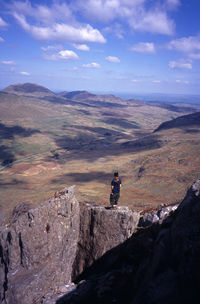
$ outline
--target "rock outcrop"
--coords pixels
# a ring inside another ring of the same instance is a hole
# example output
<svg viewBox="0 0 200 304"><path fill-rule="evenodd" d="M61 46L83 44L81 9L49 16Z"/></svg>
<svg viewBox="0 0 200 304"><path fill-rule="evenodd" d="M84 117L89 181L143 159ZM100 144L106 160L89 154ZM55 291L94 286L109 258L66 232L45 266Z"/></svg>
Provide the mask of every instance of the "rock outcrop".
<svg viewBox="0 0 200 304"><path fill-rule="evenodd" d="M2 304L53 304L59 296L72 291L75 287L71 279L76 279L82 272L107 251L122 243L131 236L137 226L139 218L139 213L134 212L126 207L118 207L117 210L98 206L92 206L88 204L79 204L75 198L73 187L54 194L53 198L34 208L28 203L23 203L15 208L9 223L6 227L1 227L0 238L0 259L1 263L0 274L0 299Z"/></svg>
<svg viewBox="0 0 200 304"><path fill-rule="evenodd" d="M1 287L0 294L2 303L11 304L23 304L42 303L42 297L53 288L55 293L57 288L70 282L73 263L75 258L79 233L79 205L74 196L73 187L65 191L63 195L57 198L53 198L37 207L33 208L27 203L21 204L14 209L9 225L1 231L0 238L0 252L1 264L0 273Z"/></svg>
<svg viewBox="0 0 200 304"><path fill-rule="evenodd" d="M6 227L1 227L0 238L0 259L1 263L0 274L0 298L2 304L84 304L121 303L136 304L171 304L195 302L198 296L198 286L200 279L200 261L199 257L200 241L200 179L188 191L186 197L179 206L167 206L156 212L145 214L141 217L139 213L132 211L128 208L119 206L115 209L83 203L78 203L75 197L73 187L57 193L51 199L36 207L32 207L30 203L24 203L14 208L12 216ZM171 215L166 217L170 211Z"/></svg>
<svg viewBox="0 0 200 304"><path fill-rule="evenodd" d="M155 210L151 212L145 212L143 216L141 216L138 225L138 227L147 227L153 224L158 222L161 224L166 217L172 213L178 208L178 204L174 204L172 205L164 206L158 210Z"/></svg>
<svg viewBox="0 0 200 304"><path fill-rule="evenodd" d="M111 249L122 243L131 236L137 227L140 216L138 212L133 212L127 207L122 207L120 206L116 209L105 208L101 206L92 206L89 204L84 204L80 204L81 211L80 214L80 231L77 252L76 258L74 263L72 279L75 281L79 274L80 274L93 263L104 254Z"/></svg>
<svg viewBox="0 0 200 304"><path fill-rule="evenodd" d="M142 228L122 244L119 245L108 252L97 261L81 275L80 282L75 290L61 298L55 303L60 304L91 304L89 303L102 304L114 303L123 304L160 304L199 303L200 299L199 291L200 273L200 260L199 256L200 248L200 180L198 180L188 191L186 196L175 212L164 220L162 224L156 223L146 228Z"/></svg>

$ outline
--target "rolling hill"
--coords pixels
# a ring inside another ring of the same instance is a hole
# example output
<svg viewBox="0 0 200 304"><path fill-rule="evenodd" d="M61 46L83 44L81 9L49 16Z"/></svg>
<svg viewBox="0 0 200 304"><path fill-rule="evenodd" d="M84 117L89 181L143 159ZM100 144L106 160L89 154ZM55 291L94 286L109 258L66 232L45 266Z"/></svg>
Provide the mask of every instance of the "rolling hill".
<svg viewBox="0 0 200 304"><path fill-rule="evenodd" d="M13 207L19 201L31 200L36 203L48 198L57 190L73 184L77 184L77 197L81 200L95 201L101 204L108 204L110 181L114 170L119 170L123 183L121 198L121 203L136 209L143 209L163 203L163 193L169 203L183 195L186 188L196 178L199 171L200 140L198 131L189 133L188 128L167 128L163 129L162 124L170 119L172 124L185 114L191 115L199 115L191 112L200 111L200 107L184 105L178 109L171 107L162 107L138 101L120 99L106 95L100 100L99 95L92 94L92 99L88 101L89 93L71 92L71 98L56 94L45 88L35 84L22 84L11 86L0 92L0 164L0 210ZM79 99L79 94L84 94Z"/></svg>
<svg viewBox="0 0 200 304"><path fill-rule="evenodd" d="M178 118L168 121L162 123L154 132L159 132L157 131L165 130L173 128L185 128L185 129L189 127L195 127L199 128L200 124L200 112L195 113L191 114L190 114L178 117Z"/></svg>
<svg viewBox="0 0 200 304"><path fill-rule="evenodd" d="M34 97L39 97L49 96L53 96L55 95L53 92L46 88L37 84L31 83L23 83L21 84L17 84L11 85L7 87L3 90L1 91L8 93L19 95Z"/></svg>

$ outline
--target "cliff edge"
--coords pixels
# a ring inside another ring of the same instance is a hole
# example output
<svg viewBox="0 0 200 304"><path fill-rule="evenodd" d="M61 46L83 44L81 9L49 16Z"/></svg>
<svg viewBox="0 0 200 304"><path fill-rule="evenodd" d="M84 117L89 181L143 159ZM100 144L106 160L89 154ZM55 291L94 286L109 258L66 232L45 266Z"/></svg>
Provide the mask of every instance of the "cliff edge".
<svg viewBox="0 0 200 304"><path fill-rule="evenodd" d="M117 211L98 206L92 206L86 203L79 204L75 198L74 187L58 192L54 197L34 208L28 203L22 203L14 208L12 215L8 224L0 229L0 259L1 263L0 274L0 299L2 304L28 304L55 303L57 298L61 295L71 291L75 286L72 282L86 269L106 252L112 248L122 243L133 234L136 228L139 220L139 213L131 211L128 207L119 207Z"/></svg>
<svg viewBox="0 0 200 304"><path fill-rule="evenodd" d="M161 223L156 223L146 228L141 229L135 233L123 243L114 248L108 252L97 261L81 275L77 281L78 285L76 289L58 300L56 304L91 304L89 303L102 304L114 303L123 304L178 304L199 303L200 299L199 291L200 273L200 260L199 256L200 244L200 179L191 186L184 199L176 210Z"/></svg>

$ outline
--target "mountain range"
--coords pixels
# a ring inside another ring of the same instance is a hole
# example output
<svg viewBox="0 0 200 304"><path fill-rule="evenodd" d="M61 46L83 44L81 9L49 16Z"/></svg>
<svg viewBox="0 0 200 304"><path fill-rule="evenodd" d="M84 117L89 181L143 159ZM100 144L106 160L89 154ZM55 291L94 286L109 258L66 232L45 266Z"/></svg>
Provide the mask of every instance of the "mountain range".
<svg viewBox="0 0 200 304"><path fill-rule="evenodd" d="M107 94L95 94L85 91L79 91L55 93L44 87L36 84L26 83L9 86L0 92L0 137L1 141L0 158L1 165L0 174L1 210L7 209L3 202L9 198L8 208L13 207L17 201L31 200L36 203L48 198L56 189L76 183L77 187L77 197L82 197L90 201L94 200L101 204L108 204L111 178L114 170L118 170L123 180L121 203L137 209L149 208L160 204L164 195L170 203L182 197L187 186L196 178L199 171L200 140L199 119L200 106L189 104L155 102L151 103L133 99L125 100L116 96Z"/></svg>

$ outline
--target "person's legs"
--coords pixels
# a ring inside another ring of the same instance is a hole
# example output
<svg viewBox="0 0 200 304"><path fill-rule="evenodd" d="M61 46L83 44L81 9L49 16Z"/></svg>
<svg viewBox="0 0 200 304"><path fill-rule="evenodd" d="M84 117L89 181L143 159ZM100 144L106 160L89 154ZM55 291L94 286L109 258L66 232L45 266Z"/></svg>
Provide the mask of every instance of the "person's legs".
<svg viewBox="0 0 200 304"><path fill-rule="evenodd" d="M118 203L118 202L120 195L119 193L114 193L114 204L117 205Z"/></svg>
<svg viewBox="0 0 200 304"><path fill-rule="evenodd" d="M111 193L110 196L110 203L112 207L114 206L115 202L114 193Z"/></svg>

